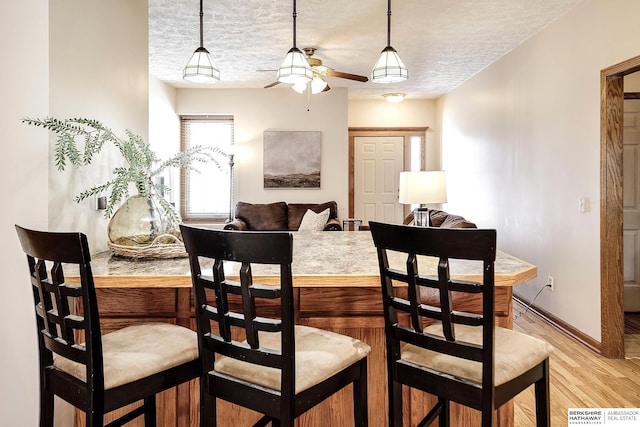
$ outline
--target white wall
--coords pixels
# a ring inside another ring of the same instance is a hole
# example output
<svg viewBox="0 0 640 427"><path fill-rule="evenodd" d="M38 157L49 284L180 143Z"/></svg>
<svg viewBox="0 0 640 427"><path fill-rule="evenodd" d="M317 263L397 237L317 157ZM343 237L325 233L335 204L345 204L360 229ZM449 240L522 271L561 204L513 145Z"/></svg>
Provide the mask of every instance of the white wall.
<svg viewBox="0 0 640 427"><path fill-rule="evenodd" d="M254 203L267 203L276 201L297 202L320 202L335 200L338 205L338 217L343 218L348 217L348 146L346 89L334 88L328 92L313 96L309 105L305 95L301 95L288 88L257 89L177 89L177 114L230 114L234 115L236 153L235 158L235 201L244 201ZM321 189L263 189L263 134L265 130L321 131L322 158Z"/></svg>
<svg viewBox="0 0 640 427"><path fill-rule="evenodd" d="M0 39L4 41L1 54L3 66L0 70L0 140L2 144L0 175L0 196L3 202L0 217L0 239L3 243L2 264L3 296L0 311L0 341L2 347L0 361L0 426L36 426L38 418L38 384L37 347L32 294L27 276L27 264L17 239L14 224L46 230L48 213L47 198L47 137L43 133L20 123L23 116L46 115L48 103L48 4L40 0L24 0L17 2L0 2Z"/></svg>
<svg viewBox="0 0 640 427"><path fill-rule="evenodd" d="M600 264L599 206L600 188L600 70L640 54L640 28L635 20L640 12L640 3L636 0L586 0L573 10L512 52L438 101L438 119L441 124L443 166L448 172L449 208L482 226L498 228L499 247L538 266L538 279L517 287L515 293L531 300L550 274L555 278L555 292L542 292L535 304L595 339L600 340ZM578 213L578 198L589 197L588 212Z"/></svg>
<svg viewBox="0 0 640 427"><path fill-rule="evenodd" d="M38 425L39 406L36 333L32 294L27 276L26 262L16 237L14 224L39 229L76 229L86 232L94 242L100 238L106 248L105 220L97 221L91 208L79 206L70 201L83 185L80 181L101 173L101 166L87 174L65 176L52 169L48 155L50 139L46 131L20 123L22 117L44 117L48 115L79 115L101 119L115 131L128 127L146 137L147 127L147 0L113 0L109 2L78 0L58 0L49 3L41 0L24 0L17 2L1 2L0 7L0 38L5 41L2 52L4 66L0 69L0 137L4 153L0 170L0 193L3 201L0 236L7 247L3 254L3 278L6 284L2 300L0 340L2 347L0 370L0 426L30 426ZM57 425L71 426L71 411L57 412Z"/></svg>
<svg viewBox="0 0 640 427"><path fill-rule="evenodd" d="M119 137L126 138L125 130L129 129L147 140L149 125L148 90L148 0L111 0L107 2L95 0L55 0L50 5L50 115L59 118L83 117L99 120ZM69 167L62 172L51 166L49 176L50 193L49 197L50 211L49 226L51 230L75 230L84 232L88 237L92 252L107 250L107 222L101 211L95 210L95 200L86 200L78 204L73 201L74 197L82 191L105 182L112 177L111 170L123 164L122 157L113 146L106 146L91 165L79 168Z"/></svg>
<svg viewBox="0 0 640 427"><path fill-rule="evenodd" d="M348 127L434 127L436 123L436 103L434 100L416 99L406 99L399 103L390 103L384 100L375 101L371 100L351 100L348 104Z"/></svg>

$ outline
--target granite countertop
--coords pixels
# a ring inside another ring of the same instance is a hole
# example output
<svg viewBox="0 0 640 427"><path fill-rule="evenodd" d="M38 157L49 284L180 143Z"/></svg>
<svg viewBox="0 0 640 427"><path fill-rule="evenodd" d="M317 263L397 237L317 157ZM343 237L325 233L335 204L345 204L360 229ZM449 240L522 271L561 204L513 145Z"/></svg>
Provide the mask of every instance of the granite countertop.
<svg viewBox="0 0 640 427"><path fill-rule="evenodd" d="M332 232L322 231L320 232L293 232L293 263L292 268L294 277L336 277L373 279L379 275L376 251L370 232L356 231ZM97 286L101 277L113 278L126 276L141 279L148 277L170 277L174 280L178 278L188 279L190 275L188 258L141 260L135 260L113 256L108 250L92 256L92 268ZM535 277L537 273L535 266L499 251L495 266L496 285L515 285ZM451 270L452 276L473 280L480 278L482 270L480 262L458 262L452 261ZM278 268L270 266L254 266L253 271L255 276L272 276L278 274ZM422 274L434 274L437 260L433 259L424 259L419 261ZM406 258L400 254L397 256L389 255L390 266L403 266ZM231 275L238 269L232 265L232 270L226 274Z"/></svg>

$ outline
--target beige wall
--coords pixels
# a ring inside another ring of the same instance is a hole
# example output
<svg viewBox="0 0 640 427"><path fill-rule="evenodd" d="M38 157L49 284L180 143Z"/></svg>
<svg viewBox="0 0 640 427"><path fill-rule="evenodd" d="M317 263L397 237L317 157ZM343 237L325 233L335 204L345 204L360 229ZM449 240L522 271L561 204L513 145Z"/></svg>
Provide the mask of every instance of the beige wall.
<svg viewBox="0 0 640 427"><path fill-rule="evenodd" d="M48 156L50 139L46 131L19 123L22 117L69 116L84 116L102 120L116 132L129 128L147 138L147 0L115 0L107 2L79 0L57 0L51 3L40 0L24 0L17 2L1 2L0 7L0 39L7 41L2 50L6 64L0 70L0 138L3 142L3 150L0 186L4 207L1 216L0 236L8 249L3 252L3 277L7 285L2 299L0 340L3 344L0 371L0 426L35 426L38 422L38 390L37 353L32 294L26 274L26 263L15 234L14 224L39 229L73 229L88 233L94 249L106 246L105 221L89 206L77 205L71 201L74 195L100 174L104 164L82 173L60 173L52 169ZM71 411L63 410L56 413L57 425L71 426Z"/></svg>
<svg viewBox="0 0 640 427"><path fill-rule="evenodd" d="M436 137L437 124L436 119L436 101L423 99L406 99L399 103L390 103L384 100L354 100L348 102L348 127L429 127L426 137L426 170L439 170L441 166L440 144Z"/></svg>
<svg viewBox="0 0 640 427"><path fill-rule="evenodd" d="M3 202L0 217L0 238L5 246L2 255L2 269L3 291L0 313L0 340L2 344L0 370L0 426L36 426L38 418L38 388L37 353L32 294L27 276L27 263L17 240L14 224L46 230L48 213L47 200L47 137L41 132L20 123L21 117L47 114L48 100L48 4L40 0L25 0L17 2L0 2L0 39L4 41L2 51L3 65L0 69L0 138L2 149L0 173L0 196Z"/></svg>
<svg viewBox="0 0 640 427"><path fill-rule="evenodd" d="M125 130L129 129L146 140L148 136L149 104L148 91L148 0L113 0L106 2L94 0L57 0L50 4L50 115L60 118L83 117L99 120L120 137L126 138ZM63 173L51 166L49 174L49 197L50 211L49 226L51 230L78 230L87 234L92 251L107 250L107 221L95 207L95 199L88 199L78 204L73 201L74 197L82 191L105 182L112 177L111 170L123 164L122 157L113 145L104 148L91 165L80 168L68 167Z"/></svg>
<svg viewBox="0 0 640 427"><path fill-rule="evenodd" d="M235 200L256 203L264 203L277 201L298 202L319 202L334 200L338 203L339 217L348 217L348 172L347 93L345 88L334 88L330 91L311 98L311 103L307 105L307 97L299 94L288 88L260 89L217 89L178 89L176 113L181 114L230 114L234 115L236 152L235 159ZM263 188L263 134L264 130L286 130L321 131L322 158L321 189L302 189L296 190Z"/></svg>
<svg viewBox="0 0 640 427"><path fill-rule="evenodd" d="M640 54L640 28L635 21L640 11L640 3L635 0L586 0L573 10L521 46L438 101L438 117L442 131L443 165L448 174L449 208L482 226L498 228L499 248L538 265L538 279L514 289L516 293L531 300L550 275L555 277L555 292L543 291L536 302L542 308L595 339L600 341L600 236L599 232L600 162L600 70ZM579 197L588 197L588 212L578 212Z"/></svg>

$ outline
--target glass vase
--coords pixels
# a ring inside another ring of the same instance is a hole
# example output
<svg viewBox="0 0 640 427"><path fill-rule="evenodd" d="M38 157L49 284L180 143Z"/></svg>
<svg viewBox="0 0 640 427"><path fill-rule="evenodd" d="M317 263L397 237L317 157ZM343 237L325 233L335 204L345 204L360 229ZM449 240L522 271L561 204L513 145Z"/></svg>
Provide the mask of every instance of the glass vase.
<svg viewBox="0 0 640 427"><path fill-rule="evenodd" d="M140 195L128 197L124 203L114 214L108 223L108 236L111 243L122 246L148 246L152 244L167 244L179 242L180 234L179 230L173 227L162 210L154 200Z"/></svg>

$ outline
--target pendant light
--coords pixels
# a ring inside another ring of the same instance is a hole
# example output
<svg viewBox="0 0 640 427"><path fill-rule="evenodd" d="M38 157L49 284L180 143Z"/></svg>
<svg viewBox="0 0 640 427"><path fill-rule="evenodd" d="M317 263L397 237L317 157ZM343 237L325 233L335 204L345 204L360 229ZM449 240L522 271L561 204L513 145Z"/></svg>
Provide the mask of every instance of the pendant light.
<svg viewBox="0 0 640 427"><path fill-rule="evenodd" d="M296 18L297 14L296 9L296 0L293 0L293 46L288 52L277 73L277 81L284 83L295 84L305 84L312 80L313 76L313 72L306 58L306 55L296 47Z"/></svg>
<svg viewBox="0 0 640 427"><path fill-rule="evenodd" d="M197 83L208 83L213 84L220 80L220 73L218 69L214 64L208 51L203 46L203 0L200 0L200 46L194 52L191 58L183 70L183 77L185 80Z"/></svg>
<svg viewBox="0 0 640 427"><path fill-rule="evenodd" d="M387 13L388 17L387 34L387 46L382 50L381 54L372 71L371 76L372 83L394 83L403 81L408 78L408 71L407 69L401 60L396 50L392 47L390 42L391 34L391 0L388 0L388 9Z"/></svg>

